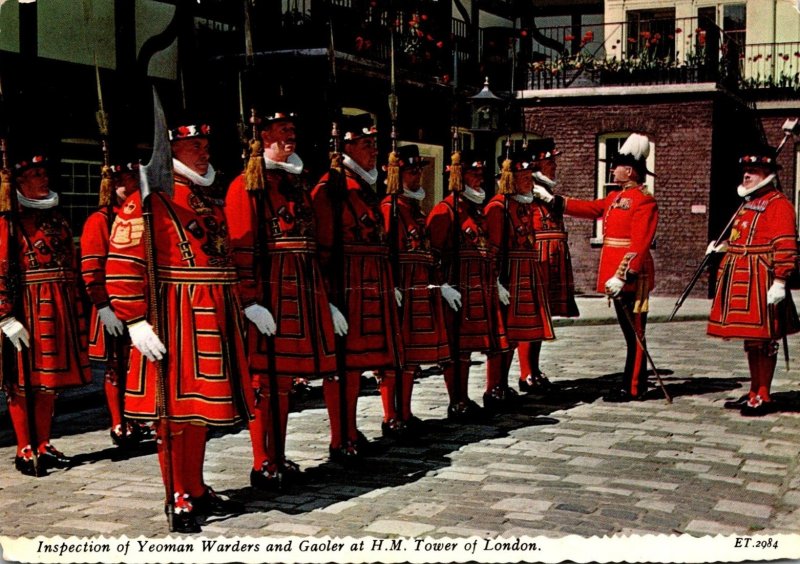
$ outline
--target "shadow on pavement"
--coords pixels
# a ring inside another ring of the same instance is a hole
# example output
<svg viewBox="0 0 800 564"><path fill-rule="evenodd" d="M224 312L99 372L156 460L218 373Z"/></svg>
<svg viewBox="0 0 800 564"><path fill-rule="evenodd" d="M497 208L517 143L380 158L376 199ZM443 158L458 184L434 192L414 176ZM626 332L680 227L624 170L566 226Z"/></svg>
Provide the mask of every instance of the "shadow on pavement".
<svg viewBox="0 0 800 564"><path fill-rule="evenodd" d="M382 438L370 443L370 452L356 463L345 465L327 461L301 472L301 483L286 484L281 490L263 491L248 487L218 492L246 505L246 513L257 513L274 509L290 514L299 514L329 506L383 488L391 488L413 482L431 472L450 466L453 454L465 446L485 440L501 438L518 429L539 425L552 425L560 422L550 414L596 401L621 381L622 373L615 373L598 377L563 380L554 383L555 389L546 395L521 396L517 406L501 413L495 413L479 423L453 423L445 419L425 420L425 434L413 442L402 442ZM689 379L670 377L672 370L658 370L671 397L704 394L736 389L741 386L738 378L697 377ZM663 400L663 395L659 387L649 389L645 400ZM308 503L296 503L299 496L307 497ZM656 381L651 372L649 380ZM800 404L800 393L796 401Z"/></svg>

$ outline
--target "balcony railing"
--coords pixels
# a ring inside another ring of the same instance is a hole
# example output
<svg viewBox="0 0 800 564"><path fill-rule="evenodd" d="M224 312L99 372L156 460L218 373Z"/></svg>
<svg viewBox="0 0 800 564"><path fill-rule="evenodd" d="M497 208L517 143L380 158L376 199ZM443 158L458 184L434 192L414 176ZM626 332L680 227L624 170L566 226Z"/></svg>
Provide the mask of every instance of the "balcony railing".
<svg viewBox="0 0 800 564"><path fill-rule="evenodd" d="M794 42L763 44L747 44L740 58L743 69L742 87L751 89L772 88L788 88L796 91L800 90L800 41Z"/></svg>
<svg viewBox="0 0 800 564"><path fill-rule="evenodd" d="M529 37L530 44L525 46L530 54L528 73L528 87L534 89L561 88L574 86L685 83L713 81L734 81L738 80L740 47L735 38L704 18L681 18L634 21L586 25L578 28L567 26L538 29L539 37Z"/></svg>

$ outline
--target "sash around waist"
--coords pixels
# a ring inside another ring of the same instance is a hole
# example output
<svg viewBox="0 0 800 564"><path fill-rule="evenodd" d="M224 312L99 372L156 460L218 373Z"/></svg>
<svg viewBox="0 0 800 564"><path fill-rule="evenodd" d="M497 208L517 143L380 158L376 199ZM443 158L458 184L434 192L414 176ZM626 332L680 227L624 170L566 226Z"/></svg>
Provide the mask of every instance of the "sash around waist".
<svg viewBox="0 0 800 564"><path fill-rule="evenodd" d="M432 253L428 251L416 251L412 252L402 252L398 253L398 261L402 263L416 263L433 264L434 260Z"/></svg>
<svg viewBox="0 0 800 564"><path fill-rule="evenodd" d="M567 240L567 233L562 231L535 231L535 241L552 240Z"/></svg>
<svg viewBox="0 0 800 564"><path fill-rule="evenodd" d="M269 241L266 246L269 253L294 253L299 252L316 253L317 249L316 242L312 240L303 238L292 239L292 237L275 241Z"/></svg>
<svg viewBox="0 0 800 564"><path fill-rule="evenodd" d="M158 266L156 274L159 283L190 283L194 284L203 283L211 285L220 285L237 284L239 280L236 269L231 267L224 268L204 267L174 267Z"/></svg>
<svg viewBox="0 0 800 564"><path fill-rule="evenodd" d="M730 245L727 251L728 253L738 255L751 255L768 254L774 251L773 250L772 246L768 244L764 245Z"/></svg>
<svg viewBox="0 0 800 564"><path fill-rule="evenodd" d="M603 241L603 245L607 247L617 247L615 248L629 247L631 244L631 239L604 237Z"/></svg>
<svg viewBox="0 0 800 564"><path fill-rule="evenodd" d="M21 274L21 281L25 284L34 284L52 282L74 282L76 278L75 273L68 269L64 268L55 268L53 269L47 269L28 271Z"/></svg>
<svg viewBox="0 0 800 564"><path fill-rule="evenodd" d="M379 244L368 244L346 243L343 246L344 255L378 256L388 256L389 250L387 246Z"/></svg>

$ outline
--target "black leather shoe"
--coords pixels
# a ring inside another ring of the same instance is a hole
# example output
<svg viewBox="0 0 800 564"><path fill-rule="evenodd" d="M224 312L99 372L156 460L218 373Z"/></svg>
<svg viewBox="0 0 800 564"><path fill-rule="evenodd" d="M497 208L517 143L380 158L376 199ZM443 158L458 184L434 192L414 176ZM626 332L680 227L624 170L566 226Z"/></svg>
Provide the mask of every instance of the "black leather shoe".
<svg viewBox="0 0 800 564"><path fill-rule="evenodd" d="M615 403L623 403L632 401L641 398L634 396L624 389L616 389L612 390L604 396L602 398L604 402Z"/></svg>
<svg viewBox="0 0 800 564"><path fill-rule="evenodd" d="M408 435L405 425L397 419L392 419L387 422L382 422L381 427L383 437L399 440L404 438Z"/></svg>
<svg viewBox="0 0 800 564"><path fill-rule="evenodd" d="M72 458L59 451L51 444L47 443L44 451L39 453L39 464L47 468L63 468L67 467L71 464Z"/></svg>
<svg viewBox="0 0 800 564"><path fill-rule="evenodd" d="M194 510L192 511L187 511L175 512L173 515L172 522L169 531L182 534L190 534L202 532L201 526L197 523ZM164 512L167 512L166 507Z"/></svg>
<svg viewBox="0 0 800 564"><path fill-rule="evenodd" d="M403 421L408 433L413 436L418 436L424 434L426 425L424 421L415 416L411 415L407 420Z"/></svg>
<svg viewBox="0 0 800 564"><path fill-rule="evenodd" d="M343 464L350 464L360 460L359 452L355 445L349 442L342 447L338 447L329 446L329 457L332 462L337 462Z"/></svg>
<svg viewBox="0 0 800 564"><path fill-rule="evenodd" d="M38 461L38 468L34 466L33 459L16 455L14 463L16 470L23 474L29 476L38 477L47 476L47 469L42 463L41 456Z"/></svg>
<svg viewBox="0 0 800 564"><path fill-rule="evenodd" d="M244 506L239 502L228 499L224 499L217 494L213 489L207 486L205 493L201 496L192 500L193 511L199 514L220 516L225 515L240 514L244 512Z"/></svg>
<svg viewBox="0 0 800 564"><path fill-rule="evenodd" d="M725 409L740 409L746 405L749 399L749 394L744 394L739 399L726 401L723 405Z"/></svg>
<svg viewBox="0 0 800 564"><path fill-rule="evenodd" d="M266 491L274 491L280 489L281 485L281 477L273 465L263 465L260 471L259 470L251 469L250 476L250 483L253 488Z"/></svg>
<svg viewBox="0 0 800 564"><path fill-rule="evenodd" d="M758 396L754 399L757 401L750 400L746 402L741 408L740 412L742 416L749 417L759 417L775 412L775 407L773 401L763 401Z"/></svg>

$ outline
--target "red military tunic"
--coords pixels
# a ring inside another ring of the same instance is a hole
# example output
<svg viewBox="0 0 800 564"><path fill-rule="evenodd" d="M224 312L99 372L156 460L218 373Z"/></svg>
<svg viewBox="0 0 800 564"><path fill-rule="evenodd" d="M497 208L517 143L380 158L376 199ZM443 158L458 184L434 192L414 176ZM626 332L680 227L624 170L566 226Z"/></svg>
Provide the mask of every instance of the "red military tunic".
<svg viewBox="0 0 800 564"><path fill-rule="evenodd" d="M65 218L55 209L38 210L20 207L16 225L16 244L19 252L16 257L9 256L9 223L7 217L0 217L0 319L14 315L30 332L30 347L22 351L29 357L31 383L35 388L58 389L86 384L91 381L87 351L87 336L82 304L77 291L78 266L70 228ZM19 293L14 294L9 270L11 261L16 261L19 266ZM16 378L6 376L5 381L24 386L22 362L18 362L18 374ZM22 300L22 316L15 309L18 300Z"/></svg>
<svg viewBox="0 0 800 564"><path fill-rule="evenodd" d="M90 361L107 362L110 356L106 341L106 333L97 312L100 308L110 306L110 301L105 284L105 274L106 262L109 246L108 242L111 224L119 208L114 208L112 216L107 207L103 207L90 215L85 222L80 242L82 275L89 299L92 305L90 316L88 353Z"/></svg>
<svg viewBox="0 0 800 564"><path fill-rule="evenodd" d="M767 290L776 279L785 281L796 267L797 249L797 233L793 206L785 195L771 185L758 191L740 209L732 226L728 249L719 267L716 292L712 304L707 331L709 335L726 338L761 339L767 340L780 339L783 335L799 332L795 322L782 322L779 307L767 305ZM794 307L789 293L783 307ZM792 315L789 320L793 320L797 317Z"/></svg>
<svg viewBox="0 0 800 564"><path fill-rule="evenodd" d="M501 316L496 282L495 257L488 244L486 221L481 205L472 203L463 196L459 197L458 211L459 215L459 285L454 284L453 245L454 200L451 193L434 207L428 219L428 226L431 236L431 246L436 257L441 261L444 280L461 292L463 305L457 314L447 307L446 314L448 332L452 335L455 322L455 315L459 315L459 343L456 344L460 352L481 351L489 353L505 352L509 346Z"/></svg>
<svg viewBox="0 0 800 564"><path fill-rule="evenodd" d="M289 377L300 376L309 378L333 375L336 370L334 333L327 296L317 257L314 220L308 190L302 176L271 169L266 171L266 185L264 190L247 192L242 174L230 185L226 199L226 215L229 221L234 258L241 282L240 289L244 307L256 303L268 308L276 320L277 332L274 338L277 376ZM251 326L247 336L250 367L255 387L259 386L258 376L268 374L267 337ZM264 237L265 255L259 255L259 237ZM259 236L259 215L262 215L263 234ZM269 303L264 303L265 289L269 295ZM263 265L270 278L266 280Z"/></svg>
<svg viewBox="0 0 800 564"><path fill-rule="evenodd" d="M638 274L636 281L628 281L622 290L626 292L636 292L635 313L648 311L648 296L654 285L654 265L650 249L657 228L658 212L655 198L647 191L645 186L632 183L620 190L612 192L604 198L591 201L586 201L565 197L565 214L592 219L603 218L603 246L601 251L596 290L605 293L605 282L615 275L622 280L626 280L628 271Z"/></svg>
<svg viewBox="0 0 800 564"><path fill-rule="evenodd" d="M346 168L346 196L341 204L341 219L343 243L343 264L334 264L332 255L335 238L334 227L335 205L328 182L328 174L324 175L312 193L312 201L317 223L320 261L331 301L346 318L349 328L346 338L347 368L357 370L394 368L403 355L402 346L397 337L400 331L395 303L393 282L388 257L388 249L377 196L371 187ZM337 303L331 289L336 288L335 279L342 274L344 280L344 303Z"/></svg>
<svg viewBox="0 0 800 564"><path fill-rule="evenodd" d="M532 228L535 232L535 243L542 280L548 300L551 316L576 317L579 313L575 298L574 282L571 258L567 240L568 236L564 226L563 217L539 201L535 200L530 206L533 220Z"/></svg>
<svg viewBox="0 0 800 564"><path fill-rule="evenodd" d="M510 305L503 308L505 312L504 323L509 341L517 343L553 339L554 335L545 289L542 283L536 248L532 209L532 205L519 202L512 197L508 197L508 210L505 209L506 197L502 195L495 195L485 208L489 242L497 257L498 273L503 267L503 236L508 237L506 242L508 278L507 287L510 293Z"/></svg>
<svg viewBox="0 0 800 564"><path fill-rule="evenodd" d="M398 287L403 291L403 303L401 324L405 364L412 365L445 363L451 359L445 326L441 293L438 287L428 288L431 284L436 282L433 271L434 267L425 215L420 206L420 202L403 195L396 195L396 239L391 242L399 268ZM386 196L381 205L386 232L392 235L392 196Z"/></svg>
<svg viewBox="0 0 800 564"><path fill-rule="evenodd" d="M227 425L236 422L246 407L253 404L251 385L241 385L247 373L237 275L231 252L227 224L221 203L204 196L200 188L187 185L176 178L172 200L159 191L151 194L158 287L158 304L162 330L160 336L166 347L167 375L169 384L168 413L174 421ZM130 324L147 318L147 259L145 252L141 194L137 192L125 201L112 227L106 282L112 305L118 317ZM155 365L132 348L126 388L125 417L153 420L157 415L156 396L157 377Z"/></svg>

